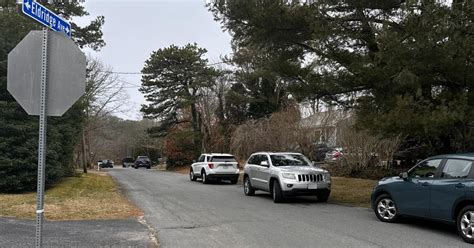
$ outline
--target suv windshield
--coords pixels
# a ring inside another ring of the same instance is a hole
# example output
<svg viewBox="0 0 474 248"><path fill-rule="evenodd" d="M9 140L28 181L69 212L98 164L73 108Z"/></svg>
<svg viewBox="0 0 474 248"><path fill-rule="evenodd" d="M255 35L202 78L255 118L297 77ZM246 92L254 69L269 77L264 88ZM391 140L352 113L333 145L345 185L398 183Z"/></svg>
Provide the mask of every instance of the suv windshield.
<svg viewBox="0 0 474 248"><path fill-rule="evenodd" d="M150 161L150 159L148 157L144 156L139 156L137 159L137 160L142 161Z"/></svg>
<svg viewBox="0 0 474 248"><path fill-rule="evenodd" d="M307 159L303 155L297 154L273 154L275 155L270 155L270 156L273 166L309 166L309 163Z"/></svg>
<svg viewBox="0 0 474 248"><path fill-rule="evenodd" d="M211 158L211 162L237 162L235 158L232 156L214 156Z"/></svg>

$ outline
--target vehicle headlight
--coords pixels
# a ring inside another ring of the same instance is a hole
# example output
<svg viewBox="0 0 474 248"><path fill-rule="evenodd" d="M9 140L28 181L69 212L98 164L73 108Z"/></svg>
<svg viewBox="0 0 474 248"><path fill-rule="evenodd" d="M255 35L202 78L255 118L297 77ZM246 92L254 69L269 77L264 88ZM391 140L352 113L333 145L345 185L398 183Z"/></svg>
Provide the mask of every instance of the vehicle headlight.
<svg viewBox="0 0 474 248"><path fill-rule="evenodd" d="M331 181L331 177L329 173L323 173L323 177L324 181L329 182Z"/></svg>
<svg viewBox="0 0 474 248"><path fill-rule="evenodd" d="M296 178L295 174L291 173L282 173L282 177L286 179L296 179Z"/></svg>

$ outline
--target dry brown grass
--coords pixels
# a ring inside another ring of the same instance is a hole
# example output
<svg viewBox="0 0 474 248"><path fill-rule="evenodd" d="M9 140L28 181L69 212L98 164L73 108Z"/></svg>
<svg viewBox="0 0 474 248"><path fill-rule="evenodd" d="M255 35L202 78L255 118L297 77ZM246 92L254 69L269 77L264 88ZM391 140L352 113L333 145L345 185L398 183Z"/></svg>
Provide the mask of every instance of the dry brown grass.
<svg viewBox="0 0 474 248"><path fill-rule="evenodd" d="M188 174L190 170L190 167L188 166L181 166L183 167L179 167L173 168L173 170L171 171L176 172L182 174Z"/></svg>
<svg viewBox="0 0 474 248"><path fill-rule="evenodd" d="M374 186L377 182L376 180L360 179L352 178L332 177L332 189L330 197L329 202L345 205L361 207L370 207L370 198L372 190Z"/></svg>
<svg viewBox="0 0 474 248"><path fill-rule="evenodd" d="M128 201L119 191L116 184L111 177L103 173L94 172L75 177L67 178L57 185L46 192L45 197L45 215L47 220L80 220L103 219L119 219L139 216L143 213ZM0 194L0 216L29 219L33 219L35 216L36 193L28 193L26 194Z"/></svg>

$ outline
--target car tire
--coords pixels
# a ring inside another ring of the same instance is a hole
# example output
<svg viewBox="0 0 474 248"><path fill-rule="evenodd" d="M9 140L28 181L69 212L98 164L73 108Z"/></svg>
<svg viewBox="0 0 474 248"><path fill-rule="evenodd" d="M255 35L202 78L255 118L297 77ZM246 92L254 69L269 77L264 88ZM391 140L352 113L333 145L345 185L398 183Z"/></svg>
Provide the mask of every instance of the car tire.
<svg viewBox="0 0 474 248"><path fill-rule="evenodd" d="M151 169L151 166L148 166L145 168L150 169Z"/></svg>
<svg viewBox="0 0 474 248"><path fill-rule="evenodd" d="M136 169L138 169L138 166L133 167Z"/></svg>
<svg viewBox="0 0 474 248"><path fill-rule="evenodd" d="M474 206L470 205L465 207L458 213L457 218L456 224L459 235L462 237L465 242L472 244L474 244L474 231L473 233L474 226L472 222L473 220L474 222Z"/></svg>
<svg viewBox="0 0 474 248"><path fill-rule="evenodd" d="M196 181L197 178L196 177L194 174L193 170L191 167L189 175L190 177L191 182L192 181Z"/></svg>
<svg viewBox="0 0 474 248"><path fill-rule="evenodd" d="M206 172L203 170L201 174L203 175L201 175L202 177L202 183L204 184L208 184L209 182Z"/></svg>
<svg viewBox="0 0 474 248"><path fill-rule="evenodd" d="M330 193L319 193L321 194L317 194L317 201L320 202L327 202L329 197Z"/></svg>
<svg viewBox="0 0 474 248"><path fill-rule="evenodd" d="M284 199L283 196L279 182L275 180L273 183L272 197L274 202L275 203L279 203L283 202Z"/></svg>
<svg viewBox="0 0 474 248"><path fill-rule="evenodd" d="M392 223L396 222L400 218L396 204L389 194L383 194L376 198L374 211L376 216L380 221L385 222Z"/></svg>
<svg viewBox="0 0 474 248"><path fill-rule="evenodd" d="M251 182L248 176L244 177L244 194L247 196L253 196L255 194L255 190L251 184Z"/></svg>

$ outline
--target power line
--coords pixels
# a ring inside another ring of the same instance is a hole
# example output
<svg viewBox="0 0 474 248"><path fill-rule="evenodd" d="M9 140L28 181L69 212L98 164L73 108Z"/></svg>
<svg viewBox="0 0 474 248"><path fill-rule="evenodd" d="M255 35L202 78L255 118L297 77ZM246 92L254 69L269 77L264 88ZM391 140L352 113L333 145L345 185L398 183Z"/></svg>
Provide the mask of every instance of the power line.
<svg viewBox="0 0 474 248"><path fill-rule="evenodd" d="M137 72L126 72L110 71L100 71L100 72L116 74L125 75L144 75L147 73ZM221 62L211 63L213 64L208 64L208 66L212 66L220 64L223 64L227 62L221 61Z"/></svg>

